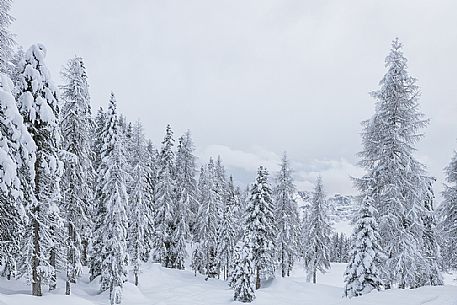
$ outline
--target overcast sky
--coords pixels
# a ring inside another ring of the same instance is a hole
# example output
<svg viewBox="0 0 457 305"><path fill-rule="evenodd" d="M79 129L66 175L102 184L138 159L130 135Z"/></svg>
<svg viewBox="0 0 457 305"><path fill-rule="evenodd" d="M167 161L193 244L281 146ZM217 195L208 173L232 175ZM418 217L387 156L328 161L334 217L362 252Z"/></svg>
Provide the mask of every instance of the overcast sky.
<svg viewBox="0 0 457 305"><path fill-rule="evenodd" d="M329 195L336 192L349 194L354 192L349 177L361 175L355 154L361 149L360 122L372 116L374 101L368 93L376 88L385 71L384 62L392 40L398 36L403 43L411 74L417 78L422 91L421 110L432 120L418 149L417 156L439 180L435 188L439 191L444 180L442 170L448 163L457 144L457 2L453 0L443 1L369 0L329 1L281 0L184 0L180 1L170 0L14 0L12 14L16 19L11 29L17 36L17 42L27 48L35 42L44 43L48 49L47 62L56 83L60 82L59 72L68 59L75 55L85 58L94 109L107 105L110 91L115 91L120 111L133 121L139 119L144 123L146 134L157 146L162 139L166 124L170 123L177 136L190 129L195 140L200 161L219 154L230 171L241 184L253 179L257 167L262 164L275 171L283 151L287 150L296 172L297 185L301 189L310 189L318 172L322 175Z"/></svg>

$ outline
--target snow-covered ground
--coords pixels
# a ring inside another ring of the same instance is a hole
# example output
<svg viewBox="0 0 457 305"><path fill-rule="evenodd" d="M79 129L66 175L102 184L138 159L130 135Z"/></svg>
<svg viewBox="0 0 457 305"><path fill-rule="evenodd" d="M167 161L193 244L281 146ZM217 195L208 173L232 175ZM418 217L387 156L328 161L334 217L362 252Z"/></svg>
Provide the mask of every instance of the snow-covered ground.
<svg viewBox="0 0 457 305"><path fill-rule="evenodd" d="M452 275L445 275L447 285L439 287L424 287L413 290L392 290L372 293L366 296L350 299L342 298L342 293L344 264L332 264L332 268L327 274L319 274L317 285L307 283L301 268L297 268L290 278L279 278L264 284L263 288L256 291L257 299L251 304L264 305L279 305L283 304L318 305L410 305L457 305L457 287ZM140 284L138 288L128 282L124 288L123 305L215 305L240 304L232 301L233 293L228 287L226 282L216 279L205 281L203 276L195 277L192 271L182 271L165 269L156 264L150 264L145 267L140 279ZM64 282L59 283L60 289L52 293L47 293L42 297L34 297L29 295L31 288L21 281L8 281L4 279L0 279L0 304L17 305L82 305L109 304L108 294L98 295L98 283L89 283L88 278L82 278L78 284L73 287L73 293L70 297L64 295Z"/></svg>

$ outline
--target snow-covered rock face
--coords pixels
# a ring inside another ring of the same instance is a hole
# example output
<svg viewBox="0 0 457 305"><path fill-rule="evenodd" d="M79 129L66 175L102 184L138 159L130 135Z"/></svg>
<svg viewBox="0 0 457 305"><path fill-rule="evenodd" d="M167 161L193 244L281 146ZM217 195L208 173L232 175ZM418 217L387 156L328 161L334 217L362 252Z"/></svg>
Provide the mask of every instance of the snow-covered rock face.
<svg viewBox="0 0 457 305"><path fill-rule="evenodd" d="M327 205L329 209L329 214L331 222L334 232L343 233L349 237L352 232L352 228L351 221L355 212L357 208L356 200L354 196L338 194L334 194L333 196L327 198ZM298 191L296 194L295 199L298 205L300 215L301 219L308 212L311 205L312 196L312 192L306 191Z"/></svg>
<svg viewBox="0 0 457 305"><path fill-rule="evenodd" d="M328 198L328 203L331 208L331 216L332 220L336 222L343 221L352 220L356 207L355 199L353 196L349 196L338 194L336 194L332 197Z"/></svg>
<svg viewBox="0 0 457 305"><path fill-rule="evenodd" d="M338 193L332 196L327 198L327 205L329 209L329 213L330 217L333 222L349 221L352 219L353 215L356 210L356 202L354 196L338 194ZM310 204L312 197L312 193L307 191L298 191L295 197L295 199L301 212L305 211L310 208Z"/></svg>

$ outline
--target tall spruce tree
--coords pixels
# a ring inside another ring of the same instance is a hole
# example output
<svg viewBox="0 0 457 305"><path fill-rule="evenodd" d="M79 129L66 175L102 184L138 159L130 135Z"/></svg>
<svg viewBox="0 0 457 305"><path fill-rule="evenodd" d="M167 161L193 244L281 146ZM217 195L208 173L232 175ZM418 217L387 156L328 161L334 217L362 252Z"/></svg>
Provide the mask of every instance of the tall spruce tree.
<svg viewBox="0 0 457 305"><path fill-rule="evenodd" d="M443 269L447 270L457 268L457 244L457 152L455 152L449 164L445 169L446 179L447 183L443 192L443 203L439 206L440 214L440 220L439 225L442 236L442 243L441 241L443 260L442 265Z"/></svg>
<svg viewBox="0 0 457 305"><path fill-rule="evenodd" d="M197 199L196 162L196 158L194 154L195 148L189 129L185 134L180 137L179 140L176 157L176 166L177 172L176 181L178 193L178 203L182 212L181 216L185 222L186 232L186 238L190 238L191 229L195 221L198 207Z"/></svg>
<svg viewBox="0 0 457 305"><path fill-rule="evenodd" d="M65 83L61 88L63 104L60 124L62 133L63 143L62 148L65 152L66 157L64 161L65 168L61 183L62 195L62 208L66 223L66 270L67 274L66 289L66 295L70 294L70 283L74 283L81 272L82 253L87 253L87 248L91 227L92 204L94 197L92 185L95 181L95 174L92 164L92 154L90 136L91 122L90 103L86 71L82 58L76 56L68 62L62 73Z"/></svg>
<svg viewBox="0 0 457 305"><path fill-rule="evenodd" d="M9 62L12 56L13 51L12 50L15 43L13 36L9 31L8 28L14 19L9 13L11 6L12 0L0 0L0 73L8 73L11 68L11 66Z"/></svg>
<svg viewBox="0 0 457 305"><path fill-rule="evenodd" d="M141 264L144 260L146 248L145 245L145 233L149 233L148 228L149 219L152 217L151 211L148 207L148 197L146 193L147 190L146 173L147 149L142 127L141 122L136 122L132 128L131 149L130 153L132 157L130 166L132 179L131 182L129 197L129 222L128 239L129 254L134 276L134 283L138 286L140 269Z"/></svg>
<svg viewBox="0 0 457 305"><path fill-rule="evenodd" d="M330 243L331 227L329 223L328 209L326 201L321 177L318 177L315 187L311 205L311 208L308 220L306 239L306 244L304 256L305 268L307 272L308 279L312 279L313 283L316 283L317 270L323 273L330 268L330 261L329 257L330 253Z"/></svg>
<svg viewBox="0 0 457 305"><path fill-rule="evenodd" d="M180 137L176 157L176 181L177 195L174 222L175 231L174 236L174 241L172 250L175 262L175 268L180 269L184 269L184 260L187 256L186 247L186 241L190 236L190 226L194 221L196 215L193 214L193 210L196 206L196 176L195 162L196 158L193 154L194 148L190 132L188 130L184 135Z"/></svg>
<svg viewBox="0 0 457 305"><path fill-rule="evenodd" d="M24 257L22 273L30 276L32 284L32 295L42 296L41 285L44 281L49 283L51 289L55 289L56 277L56 266L58 258L59 232L61 222L59 209L57 205L60 196L59 183L63 167L59 157L60 147L59 108L56 88L51 81L50 74L44 61L47 52L43 45L37 44L30 47L21 63L20 85L18 99L19 108L25 123L36 145L36 160L34 166L35 171L33 196L30 200L28 212L32 223L26 228L27 236L24 240Z"/></svg>
<svg viewBox="0 0 457 305"><path fill-rule="evenodd" d="M127 209L128 203L127 184L129 175L127 171L127 165L124 135L120 128L116 112L116 100L112 94L108 110L105 141L102 150L102 156L97 184L99 192L97 197L99 206L98 222L99 226L95 232L95 236L99 236L98 252L92 255L100 258L100 287L101 291L109 289L111 304L119 304L121 301L123 284L127 279L127 266L128 262L127 245L127 232L128 222Z"/></svg>
<svg viewBox="0 0 457 305"><path fill-rule="evenodd" d="M295 187L286 153L284 153L281 163L281 167L277 175L273 194L274 194L275 213L276 225L278 232L276 244L278 248L277 254L277 259L280 265L282 277L289 276L295 260L297 259L299 252L300 222L299 224L298 206L294 199L295 191Z"/></svg>
<svg viewBox="0 0 457 305"><path fill-rule="evenodd" d="M146 183L146 188L145 193L147 201L145 206L147 215L147 223L145 228L144 239L144 250L143 261L146 262L149 260L153 251L155 240L154 212L155 206L155 198L157 186L158 174L158 165L159 155L158 151L154 147L150 139L147 143L145 167ZM154 261L158 261L160 260L154 257Z"/></svg>
<svg viewBox="0 0 457 305"><path fill-rule="evenodd" d="M355 219L355 226L352 238L352 248L350 254L349 263L344 274L345 278L345 296L350 297L359 296L370 292L375 289L380 290L382 283L382 278L379 269L381 263L384 256L380 247L380 236L378 230L378 225L374 216L376 213L374 206L374 200L372 196L372 186L369 184L367 194L362 201Z"/></svg>
<svg viewBox="0 0 457 305"><path fill-rule="evenodd" d="M252 246L256 280L256 289L260 288L262 279L268 279L274 277L275 269L275 246L277 231L275 226L274 211L271 188L268 181L268 171L261 165L258 170L255 182L251 188L249 201L247 202L245 214L245 228L247 236L250 238L249 242Z"/></svg>
<svg viewBox="0 0 457 305"><path fill-rule="evenodd" d="M425 166L416 160L413 155L415 150L414 146L422 136L419 131L429 123L418 109L419 90L416 84L416 79L410 76L407 70L407 61L403 54L401 44L397 38L393 43L386 61L387 72L380 83L380 89L371 94L376 100L375 115L364 123L364 130L362 137L364 149L360 154L361 159L360 164L366 170L366 174L360 179L356 181L356 185L363 197L369 195L373 198L381 237L381 246L387 257L386 262L381 266L387 289L396 283L401 288L420 286L421 266L426 264L422 250L422 236L424 228L421 219L425 212L423 203L427 192L427 185L425 177ZM365 182L374 180L371 196Z"/></svg>
<svg viewBox="0 0 457 305"><path fill-rule="evenodd" d="M230 176L228 181L226 197L223 203L223 207L222 207L220 224L218 234L218 255L220 263L220 267L223 271L224 279L227 280L231 271L232 262L234 253L235 246L238 241L240 233L239 224L240 219L239 214L240 206L238 197L235 188L232 176Z"/></svg>
<svg viewBox="0 0 457 305"><path fill-rule="evenodd" d="M22 117L18 111L16 101L13 95L14 86L10 78L5 74L0 72L0 191L0 200L2 204L0 206L0 255L2 259L3 270L1 275L5 276L9 279L16 275L18 261L22 255L20 251L21 241L24 237L24 231L28 221L27 216L28 201L32 195L36 146L23 121Z"/></svg>
<svg viewBox="0 0 457 305"><path fill-rule="evenodd" d="M220 202L216 190L216 170L214 162L211 157L208 164L201 171L198 185L199 193L199 202L200 204L195 225L195 234L194 238L196 245L192 257L192 267L195 271L204 274L209 278L216 278L219 274L219 259L217 255L218 243L218 230L220 223Z"/></svg>
<svg viewBox="0 0 457 305"><path fill-rule="evenodd" d="M176 200L176 180L175 157L173 150L174 143L173 134L170 125L167 125L166 132L159 155L158 166L159 170L158 175L157 187L155 197L155 213L154 217L155 233L155 249L157 252L156 256L160 259L162 266L169 268L175 268L175 257L172 251L175 242L174 235L176 228L174 223Z"/></svg>
<svg viewBox="0 0 457 305"><path fill-rule="evenodd" d="M118 129L117 122L117 103L114 93L111 93L108 108L106 113L100 110L97 116L97 118L101 120L96 120L97 128L97 138L96 153L98 153L96 160L98 161L93 163L97 165L96 173L97 171L95 190L95 206L93 210L93 230L94 234L90 246L89 252L90 260L89 264L91 281L101 274L101 266L105 258L102 253L103 239L104 234L96 234L102 230L104 218L107 212L104 202L105 198L107 195L103 188L104 178L108 171L107 163L102 161L108 158L114 148L114 130ZM109 287L103 287L104 291Z"/></svg>

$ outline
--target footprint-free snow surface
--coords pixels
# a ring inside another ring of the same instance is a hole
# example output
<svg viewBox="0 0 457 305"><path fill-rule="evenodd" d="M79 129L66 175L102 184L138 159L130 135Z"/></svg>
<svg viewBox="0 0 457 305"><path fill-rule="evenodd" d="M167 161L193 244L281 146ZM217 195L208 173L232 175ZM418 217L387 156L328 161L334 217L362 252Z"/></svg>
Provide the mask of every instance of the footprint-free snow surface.
<svg viewBox="0 0 457 305"><path fill-rule="evenodd" d="M263 284L263 288L256 291L256 300L251 304L260 305L308 305L328 305L339 304L370 305L457 305L457 287L452 275L445 275L446 285L438 287L424 287L412 290L401 290L395 289L387 291L374 292L365 296L351 299L342 298L344 264L332 264L332 268L327 274L320 274L316 285L307 283L303 271L299 268L288 278L279 278ZM205 281L204 277L198 275L195 277L193 272L165 269L156 264L145 265L140 278L140 284L138 288L129 282L125 284L122 304L127 305L200 305L241 304L232 300L233 292L224 281L215 279ZM106 293L98 294L98 286L95 280L91 284L85 276L73 287L72 296L64 296L64 282L59 282L59 289L40 297L30 296L30 288L23 281L0 279L0 305L81 305L110 304Z"/></svg>

